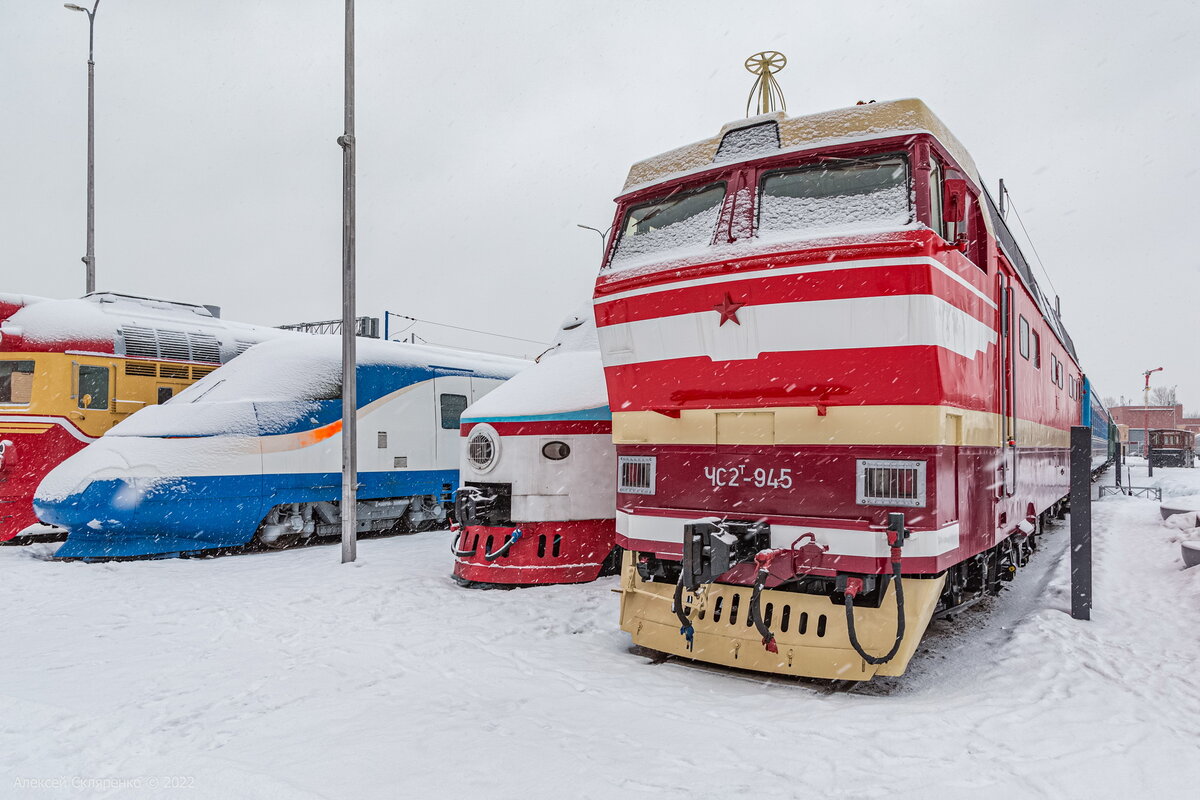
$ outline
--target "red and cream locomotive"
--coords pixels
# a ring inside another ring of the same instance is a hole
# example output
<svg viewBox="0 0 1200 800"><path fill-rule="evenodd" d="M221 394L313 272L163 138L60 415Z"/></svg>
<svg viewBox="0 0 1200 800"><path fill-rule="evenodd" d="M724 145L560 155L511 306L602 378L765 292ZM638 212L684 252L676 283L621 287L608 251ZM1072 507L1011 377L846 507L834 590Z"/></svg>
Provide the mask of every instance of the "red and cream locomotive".
<svg viewBox="0 0 1200 800"><path fill-rule="evenodd" d="M617 567L619 555L615 547L614 514L615 452L611 437L611 420L591 309L567 318L554 344L535 364L468 408L462 418L461 487L456 494L455 579L466 585L502 586L588 582Z"/></svg>
<svg viewBox="0 0 1200 800"><path fill-rule="evenodd" d="M903 673L932 616L994 592L1027 560L1042 522L1066 502L1069 428L1081 422L1082 374L1054 303L1047 302L965 148L921 100L870 103L798 118L774 112L724 126L718 135L633 165L622 196L594 300L618 456L617 543L623 547L621 623L637 645L690 658L767 672L852 681Z"/></svg>

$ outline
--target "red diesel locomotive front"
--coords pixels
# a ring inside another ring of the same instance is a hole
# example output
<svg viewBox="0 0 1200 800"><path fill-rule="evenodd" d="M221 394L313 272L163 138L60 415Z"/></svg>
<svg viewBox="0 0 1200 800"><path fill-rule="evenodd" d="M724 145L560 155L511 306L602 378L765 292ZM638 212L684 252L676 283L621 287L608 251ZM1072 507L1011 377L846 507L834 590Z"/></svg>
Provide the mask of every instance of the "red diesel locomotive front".
<svg viewBox="0 0 1200 800"><path fill-rule="evenodd" d="M903 673L932 615L995 591L1027 558L1042 522L1067 495L1069 427L1080 420L1081 372L1055 309L1042 294L966 150L920 100L899 100L792 118L776 112L727 125L718 136L633 165L594 298L618 455L617 543L627 549L622 578L622 627L648 648L748 669L825 678L858 679Z"/></svg>

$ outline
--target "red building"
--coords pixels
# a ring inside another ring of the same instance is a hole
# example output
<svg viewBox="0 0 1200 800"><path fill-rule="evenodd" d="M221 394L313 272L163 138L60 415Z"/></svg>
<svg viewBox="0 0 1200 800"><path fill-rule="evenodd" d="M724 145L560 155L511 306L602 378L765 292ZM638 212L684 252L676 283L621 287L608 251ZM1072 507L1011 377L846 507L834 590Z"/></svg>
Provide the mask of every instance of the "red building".
<svg viewBox="0 0 1200 800"><path fill-rule="evenodd" d="M1112 407L1110 410L1114 423L1128 427L1127 440L1132 447L1129 452L1136 455L1140 450L1146 428L1155 429L1181 429L1200 434L1200 417L1187 417L1181 404L1174 405L1133 405Z"/></svg>

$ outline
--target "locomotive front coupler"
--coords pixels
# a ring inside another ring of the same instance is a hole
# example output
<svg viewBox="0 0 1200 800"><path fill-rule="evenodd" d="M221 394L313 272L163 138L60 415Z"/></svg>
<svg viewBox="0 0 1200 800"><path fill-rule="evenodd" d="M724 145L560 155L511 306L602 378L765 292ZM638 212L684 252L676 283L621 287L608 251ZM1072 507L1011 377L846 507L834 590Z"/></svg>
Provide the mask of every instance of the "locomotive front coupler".
<svg viewBox="0 0 1200 800"><path fill-rule="evenodd" d="M714 582L740 564L752 564L757 553L770 547L770 523L759 521L739 521L723 520L719 522L702 522L685 525L684 534L682 568L680 582L690 591L696 591L701 584Z"/></svg>
<svg viewBox="0 0 1200 800"><path fill-rule="evenodd" d="M768 523L761 521L741 521L722 520L714 522L700 522L684 525L683 555L680 572L673 596L673 610L681 624L680 633L686 637L688 650L693 647L694 629L684 607L683 596L685 590L695 592L704 584L712 583L739 564L753 563L756 553L770 547L770 528Z"/></svg>

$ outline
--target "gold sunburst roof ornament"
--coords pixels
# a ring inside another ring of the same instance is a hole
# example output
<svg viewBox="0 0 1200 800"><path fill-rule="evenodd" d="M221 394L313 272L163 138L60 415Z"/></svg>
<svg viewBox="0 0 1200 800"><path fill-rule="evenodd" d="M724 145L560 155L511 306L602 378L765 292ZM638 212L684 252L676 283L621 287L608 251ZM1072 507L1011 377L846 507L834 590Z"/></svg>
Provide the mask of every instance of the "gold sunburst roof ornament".
<svg viewBox="0 0 1200 800"><path fill-rule="evenodd" d="M786 103L781 89L773 75L785 67L787 62L786 56L776 51L764 51L748 57L744 63L746 70L758 76L748 96L746 113L748 117L756 95L758 96L757 115L767 114L777 110L786 112Z"/></svg>

